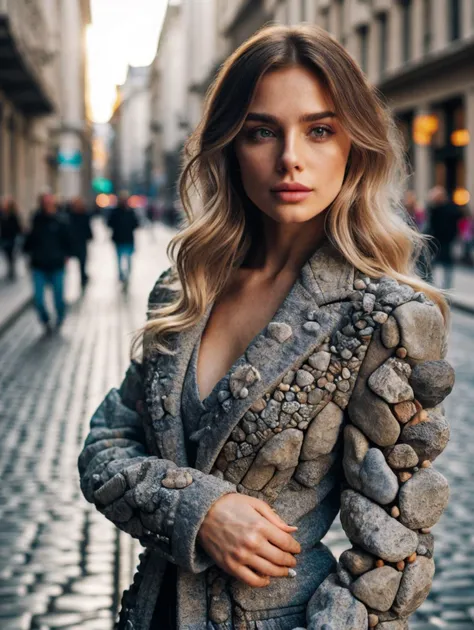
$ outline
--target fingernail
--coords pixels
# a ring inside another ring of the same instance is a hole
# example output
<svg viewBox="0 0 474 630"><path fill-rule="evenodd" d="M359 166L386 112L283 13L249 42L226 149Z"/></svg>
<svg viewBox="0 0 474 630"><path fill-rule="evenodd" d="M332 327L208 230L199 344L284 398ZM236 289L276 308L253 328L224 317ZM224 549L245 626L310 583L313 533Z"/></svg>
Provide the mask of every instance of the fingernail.
<svg viewBox="0 0 474 630"><path fill-rule="evenodd" d="M288 577L293 578L295 578L297 574L295 570L291 568L289 568L288 573Z"/></svg>

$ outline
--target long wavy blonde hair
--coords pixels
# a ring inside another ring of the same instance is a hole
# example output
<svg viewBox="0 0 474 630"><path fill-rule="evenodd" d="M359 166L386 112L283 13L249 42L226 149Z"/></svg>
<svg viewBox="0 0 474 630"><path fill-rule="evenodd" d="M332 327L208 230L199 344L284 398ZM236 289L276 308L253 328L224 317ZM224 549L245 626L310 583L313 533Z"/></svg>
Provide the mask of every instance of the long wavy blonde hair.
<svg viewBox="0 0 474 630"><path fill-rule="evenodd" d="M171 241L168 248L178 286L174 299L150 312L150 318L142 332L160 352L170 353L169 336L194 326L226 285L233 270L242 264L252 243L259 233L259 213L245 194L241 183L234 150L234 140L243 125L258 82L266 72L298 65L310 69L324 85L333 101L337 115L352 141L345 178L341 190L326 212L325 226L328 238L353 266L371 277L390 276L428 295L447 317L447 307L443 294L414 275L414 262L423 244L423 237L402 219L400 209L406 174L403 146L390 112L353 59L333 37L317 26L303 25L297 27L275 26L265 27L240 46L224 63L207 94L202 120L185 146L183 167L179 183L180 198L189 223Z"/></svg>

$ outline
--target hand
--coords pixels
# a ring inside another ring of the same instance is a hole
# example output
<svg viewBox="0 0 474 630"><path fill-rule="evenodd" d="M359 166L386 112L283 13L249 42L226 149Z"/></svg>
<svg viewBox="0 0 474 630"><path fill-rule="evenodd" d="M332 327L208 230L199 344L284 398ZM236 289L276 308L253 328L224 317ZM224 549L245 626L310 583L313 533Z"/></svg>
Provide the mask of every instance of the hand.
<svg viewBox="0 0 474 630"><path fill-rule="evenodd" d="M204 519L198 534L200 544L217 565L227 573L253 587L266 587L270 582L270 576L279 577L288 576L289 568L297 565L293 554L301 552L300 544L289 534L296 531L297 527L287 525L264 501L245 495L235 493L224 496L214 503Z"/></svg>

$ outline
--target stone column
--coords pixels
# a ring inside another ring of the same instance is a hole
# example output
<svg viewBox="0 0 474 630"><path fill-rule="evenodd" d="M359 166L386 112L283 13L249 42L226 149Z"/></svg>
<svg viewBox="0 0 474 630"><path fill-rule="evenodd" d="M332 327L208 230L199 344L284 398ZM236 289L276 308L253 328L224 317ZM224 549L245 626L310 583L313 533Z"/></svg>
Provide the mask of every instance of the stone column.
<svg viewBox="0 0 474 630"><path fill-rule="evenodd" d="M412 41L412 57L413 61L418 61L424 56L423 45L424 34L423 11L423 0L413 0L413 18Z"/></svg>
<svg viewBox="0 0 474 630"><path fill-rule="evenodd" d="M414 162L413 166L414 176L414 186L419 203L423 204L426 202L428 192L432 184L432 166L431 145L424 145L414 144ZM415 112L415 117L421 115L425 115L430 113L430 108L428 103L417 108Z"/></svg>
<svg viewBox="0 0 474 630"><path fill-rule="evenodd" d="M462 37L468 37L473 34L474 30L474 3L470 0L462 0L462 7L461 5L462 17L461 23L462 29Z"/></svg>
<svg viewBox="0 0 474 630"><path fill-rule="evenodd" d="M388 51L387 70L391 72L398 69L401 63L402 53L401 49L402 45L402 29L401 8L398 3L394 3L391 7L388 16Z"/></svg>
<svg viewBox="0 0 474 630"><path fill-rule="evenodd" d="M470 143L465 147L466 169L466 186L471 196L470 207L473 208L474 198L474 85L465 94L466 126L470 135Z"/></svg>
<svg viewBox="0 0 474 630"><path fill-rule="evenodd" d="M434 18L433 23L433 42L432 51L438 51L446 46L448 37L448 0L432 0L433 5L432 10Z"/></svg>

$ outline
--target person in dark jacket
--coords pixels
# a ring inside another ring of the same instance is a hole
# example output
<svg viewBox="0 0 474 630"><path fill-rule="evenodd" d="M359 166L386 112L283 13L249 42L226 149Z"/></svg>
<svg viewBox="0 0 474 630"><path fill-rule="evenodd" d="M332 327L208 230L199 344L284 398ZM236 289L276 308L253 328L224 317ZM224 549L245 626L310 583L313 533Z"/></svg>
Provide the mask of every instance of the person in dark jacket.
<svg viewBox="0 0 474 630"><path fill-rule="evenodd" d="M8 266L8 277L11 281L15 280L16 274L15 264L18 238L23 233L19 219L17 205L13 199L5 199L0 206L0 244L6 258Z"/></svg>
<svg viewBox="0 0 474 630"><path fill-rule="evenodd" d="M131 271L132 260L132 256L134 252L134 232L138 225L138 221L135 213L128 203L128 198L124 195L120 195L117 207L113 209L109 217L108 224L112 231L112 238L116 247L118 262L119 277L125 289L127 288Z"/></svg>
<svg viewBox="0 0 474 630"><path fill-rule="evenodd" d="M444 270L443 288L448 289L452 288L453 284L454 262L453 257L453 246L458 234L458 222L464 216L459 206L455 205L449 198L446 189L441 186L436 186L429 192L429 203L427 208L428 220L428 224L427 233L433 237L433 265L441 265Z"/></svg>
<svg viewBox="0 0 474 630"><path fill-rule="evenodd" d="M46 332L51 332L50 317L45 305L44 296L46 286L50 286L53 292L56 315L56 328L59 329L63 322L65 315L64 286L65 264L72 251L72 242L69 222L65 216L58 213L55 200L53 194L43 194L40 198L40 207L34 216L31 229L25 241L24 250L30 257L34 287L34 301L40 319L46 328Z"/></svg>
<svg viewBox="0 0 474 630"><path fill-rule="evenodd" d="M87 261L87 251L88 243L93 237L90 220L90 216L83 200L81 197L76 197L71 201L69 218L71 227L72 247L72 256L77 258L80 266L81 284L83 291L88 283L88 277L86 269Z"/></svg>

